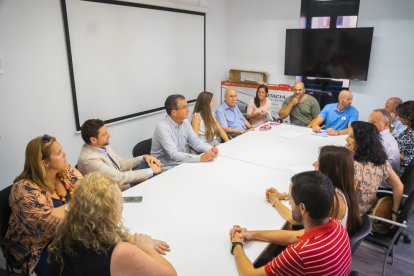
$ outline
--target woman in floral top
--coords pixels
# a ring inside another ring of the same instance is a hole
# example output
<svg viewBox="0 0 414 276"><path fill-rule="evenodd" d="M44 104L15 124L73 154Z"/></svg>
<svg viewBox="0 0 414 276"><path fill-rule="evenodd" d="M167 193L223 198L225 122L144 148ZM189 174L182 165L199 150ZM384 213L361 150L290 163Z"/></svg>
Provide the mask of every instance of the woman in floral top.
<svg viewBox="0 0 414 276"><path fill-rule="evenodd" d="M349 135L346 139L347 143L345 147L354 152L354 161L356 188L359 206L361 215L370 211L374 206L377 200L376 193L381 182L385 181L392 187L393 195L393 203L392 207L393 213L392 217L395 221L399 210L403 191L403 184L388 162L386 154L380 140L380 136L376 127L370 123L359 121L355 121L351 123Z"/></svg>
<svg viewBox="0 0 414 276"><path fill-rule="evenodd" d="M399 117L402 124L407 126L406 130L400 134L397 140L399 146L400 154L400 170L399 175L402 176L406 169L414 158L414 101L408 101L396 107L396 111Z"/></svg>
<svg viewBox="0 0 414 276"><path fill-rule="evenodd" d="M47 264L47 247L54 235L57 227L65 215L66 204L72 198L74 189L78 184L82 176L76 169L67 164L66 155L61 146L54 137L46 135L31 140L26 147L24 170L15 180L10 194L9 201L12 211L9 221L9 226L6 236L12 240L20 243L31 251L31 256L29 261L25 268L31 273L35 271L37 275L43 275L50 274L50 268Z"/></svg>

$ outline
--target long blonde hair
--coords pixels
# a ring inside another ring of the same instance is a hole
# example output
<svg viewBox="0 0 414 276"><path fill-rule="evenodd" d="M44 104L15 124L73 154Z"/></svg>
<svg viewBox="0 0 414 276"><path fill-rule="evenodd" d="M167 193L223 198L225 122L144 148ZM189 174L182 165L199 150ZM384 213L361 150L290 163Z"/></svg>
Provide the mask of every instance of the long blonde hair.
<svg viewBox="0 0 414 276"><path fill-rule="evenodd" d="M53 242L50 244L48 249L50 258L56 263L63 264L63 255L70 256L76 255L76 248L80 245L97 253L104 252L114 246L123 241L127 242L131 241L130 235L121 222L121 214L122 210L121 193L118 185L103 174L95 173L86 176L75 191L75 195L70 204L70 210L60 226L59 226Z"/></svg>
<svg viewBox="0 0 414 276"><path fill-rule="evenodd" d="M211 92L203 91L205 92L201 92L197 98L196 103L193 114L195 113L199 113L204 122L206 131L206 140L209 141L213 140L214 137L217 132L217 128L213 117L212 112L210 105L213 95Z"/></svg>
<svg viewBox="0 0 414 276"><path fill-rule="evenodd" d="M54 189L53 184L48 182L46 170L43 160L50 158L53 143L56 142L56 138L45 134L44 136L40 136L33 139L29 142L26 148L25 155L25 160L23 172L15 178L14 183L23 179L29 179L35 183L39 186L53 193Z"/></svg>

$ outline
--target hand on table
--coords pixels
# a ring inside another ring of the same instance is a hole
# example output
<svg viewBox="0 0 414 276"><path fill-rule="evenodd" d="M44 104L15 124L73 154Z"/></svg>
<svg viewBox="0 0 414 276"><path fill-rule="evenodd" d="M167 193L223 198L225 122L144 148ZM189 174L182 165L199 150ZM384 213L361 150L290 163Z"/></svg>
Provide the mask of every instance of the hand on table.
<svg viewBox="0 0 414 276"><path fill-rule="evenodd" d="M322 129L321 128L320 126L316 126L312 128L313 131L317 133L320 133Z"/></svg>
<svg viewBox="0 0 414 276"><path fill-rule="evenodd" d="M159 240L153 239L154 248L158 253L162 255L166 255L167 254L165 253L170 251L170 247L166 242Z"/></svg>

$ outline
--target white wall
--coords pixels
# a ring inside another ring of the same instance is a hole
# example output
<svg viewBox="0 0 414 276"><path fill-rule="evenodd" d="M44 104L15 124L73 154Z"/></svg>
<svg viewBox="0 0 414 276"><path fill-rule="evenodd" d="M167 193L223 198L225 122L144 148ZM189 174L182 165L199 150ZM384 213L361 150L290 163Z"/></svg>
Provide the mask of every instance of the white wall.
<svg viewBox="0 0 414 276"><path fill-rule="evenodd" d="M256 1L246 0L231 0L230 5L228 49L228 68L257 70L262 71L266 71L270 73L270 78L269 82L274 84L283 83L292 83L296 78L284 75L285 31L289 28L299 28L300 0L260 0Z"/></svg>
<svg viewBox="0 0 414 276"><path fill-rule="evenodd" d="M375 27L368 79L368 81L351 81L350 90L354 92L354 105L360 110L360 120L367 120L369 114L372 109L383 107L386 99L392 96L397 96L405 100L414 99L410 90L411 79L414 75L414 56L413 52L414 46L414 0L361 0L358 21L358 27ZM295 79L289 76L284 76L284 63L285 29L290 28L299 28L300 0L261 0L257 1L243 0L230 0L229 55L228 64L229 68L239 68L269 71L271 83L293 83Z"/></svg>
<svg viewBox="0 0 414 276"><path fill-rule="evenodd" d="M410 0L401 0L397 1L389 0L361 0L358 21L358 27L374 27L374 35L373 39L368 81L351 81L350 89L355 92L354 99L354 103L360 111L360 120L367 120L371 109L384 107L385 102L389 97L396 96L400 97L404 101L414 99L411 89L411 82L414 75L414 56L413 52L414 46L414 1Z"/></svg>
<svg viewBox="0 0 414 276"><path fill-rule="evenodd" d="M75 124L67 59L60 2L56 0L0 0L0 58L2 62L0 81L0 188L10 185L15 177L22 171L24 160L24 151L28 141L34 137L45 133L56 136L66 151L69 163L75 164L81 147L83 143L79 134L75 134ZM208 7L211 11L207 16L207 89L216 93L220 93L220 82L225 76L227 5L226 1L214 0L206 0L201 3L197 1L168 1L183 4ZM132 148L138 141L151 137L156 123L164 114L158 114L113 125L109 127L112 136L111 141L112 146L125 158L131 157Z"/></svg>

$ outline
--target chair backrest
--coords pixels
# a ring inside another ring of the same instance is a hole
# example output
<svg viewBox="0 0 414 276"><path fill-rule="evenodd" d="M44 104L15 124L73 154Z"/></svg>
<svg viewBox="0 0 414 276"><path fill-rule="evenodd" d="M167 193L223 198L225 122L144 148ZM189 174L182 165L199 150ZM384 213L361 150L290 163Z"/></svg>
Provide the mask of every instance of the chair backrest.
<svg viewBox="0 0 414 276"><path fill-rule="evenodd" d="M8 228L9 224L9 220L11 213L11 209L9 203L9 197L12 186L13 185L11 185L0 191L0 233L2 237L4 237Z"/></svg>
<svg viewBox="0 0 414 276"><path fill-rule="evenodd" d="M354 253L357 249L364 238L369 235L372 229L371 221L368 215L364 214L361 218L362 218L362 223L360 227L353 236L350 237L351 254L355 254Z"/></svg>
<svg viewBox="0 0 414 276"><path fill-rule="evenodd" d="M404 202L402 206L400 215L398 217L397 221L401 223L405 222L404 221L408 222L408 219L413 210L414 204L414 191L411 191L408 196Z"/></svg>
<svg viewBox="0 0 414 276"><path fill-rule="evenodd" d="M239 109L244 116L247 114L247 109L248 105L244 102L239 100L237 101L237 105Z"/></svg>
<svg viewBox="0 0 414 276"><path fill-rule="evenodd" d="M409 194L413 189L414 191L414 158L407 167L401 177L401 181L403 182L404 186L404 194Z"/></svg>
<svg viewBox="0 0 414 276"><path fill-rule="evenodd" d="M152 138L150 138L145 140L144 140L136 144L133 149L132 152L133 157L141 156L142 155L146 154L150 154L151 150L152 142Z"/></svg>

